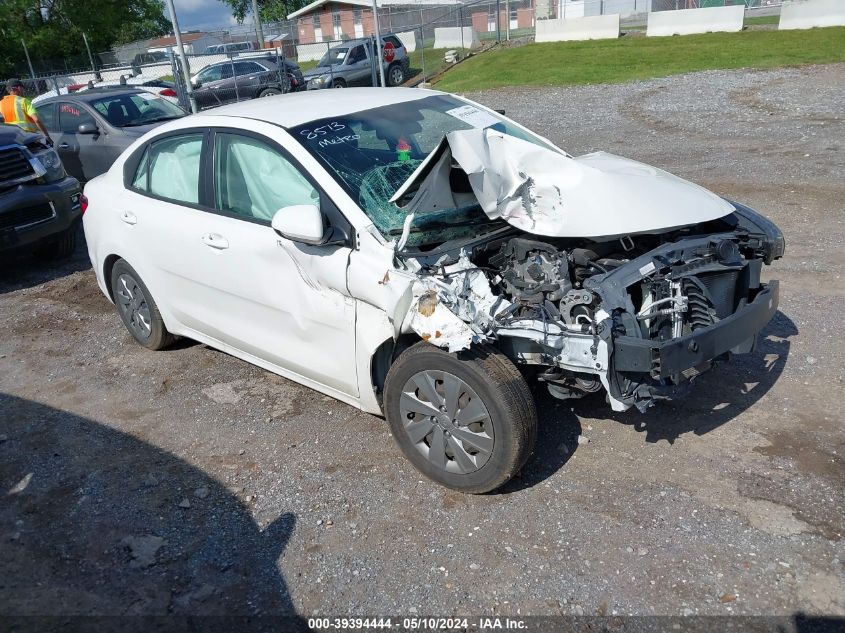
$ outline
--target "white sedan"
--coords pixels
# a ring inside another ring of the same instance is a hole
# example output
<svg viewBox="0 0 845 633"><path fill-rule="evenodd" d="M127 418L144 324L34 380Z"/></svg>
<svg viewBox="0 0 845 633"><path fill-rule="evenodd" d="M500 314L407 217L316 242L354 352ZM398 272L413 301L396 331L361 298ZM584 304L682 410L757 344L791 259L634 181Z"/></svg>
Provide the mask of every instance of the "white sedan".
<svg viewBox="0 0 845 633"><path fill-rule="evenodd" d="M784 235L762 215L653 167L604 153L573 157L506 117L459 97L428 90L362 88L337 94L323 90L245 102L163 124L130 146L107 173L87 183L84 225L90 256L102 291L112 300L131 335L147 349L163 349L179 336L195 339L386 419L402 452L424 474L446 486L468 492L490 492L511 478L530 457L536 434L536 410L527 381L539 381L557 398L574 398L603 391L612 409L645 408L680 391L690 380L732 353L748 352L778 306L778 282L761 283L760 269L784 253Z"/></svg>

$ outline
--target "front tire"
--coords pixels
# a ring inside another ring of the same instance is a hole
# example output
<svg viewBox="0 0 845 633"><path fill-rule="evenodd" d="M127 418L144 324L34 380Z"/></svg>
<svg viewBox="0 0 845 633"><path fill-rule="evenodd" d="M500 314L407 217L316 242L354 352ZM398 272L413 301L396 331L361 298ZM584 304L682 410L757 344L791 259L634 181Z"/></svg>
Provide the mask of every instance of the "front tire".
<svg viewBox="0 0 845 633"><path fill-rule="evenodd" d="M126 261L121 259L116 262L112 270L111 279L112 296L122 320L128 331L139 344L151 350L162 350L174 342L175 338L166 328L155 301L140 277Z"/></svg>
<svg viewBox="0 0 845 633"><path fill-rule="evenodd" d="M347 86L346 82L342 79L334 79L332 87L338 89L346 88Z"/></svg>
<svg viewBox="0 0 845 633"><path fill-rule="evenodd" d="M261 98L278 95L282 94L280 90L273 88L268 88L261 91L258 95L258 97Z"/></svg>
<svg viewBox="0 0 845 633"><path fill-rule="evenodd" d="M537 418L533 399L525 381L510 360L492 347L484 346L452 354L422 341L404 351L390 368L385 383L384 408L393 436L403 453L419 471L434 481L454 490L470 493L485 493L496 489L512 478L526 462L532 452L536 436Z"/></svg>

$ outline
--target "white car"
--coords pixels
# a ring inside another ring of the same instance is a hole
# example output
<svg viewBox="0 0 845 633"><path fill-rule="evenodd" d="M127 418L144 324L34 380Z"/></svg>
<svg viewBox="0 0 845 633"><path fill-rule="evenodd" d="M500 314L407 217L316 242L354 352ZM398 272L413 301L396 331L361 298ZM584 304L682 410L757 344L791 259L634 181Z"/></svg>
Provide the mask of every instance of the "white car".
<svg viewBox="0 0 845 633"><path fill-rule="evenodd" d="M573 398L603 390L613 410L642 409L677 392L693 378L733 352L747 352L777 309L778 282L760 283L761 267L784 254L784 235L763 216L653 167L600 152L575 158L520 125L478 104L427 89L351 89L340 99L327 90L243 102L164 124L132 144L107 173L87 183L84 225L90 256L102 291L114 302L129 332L142 346L161 350L181 335L207 344L376 415L384 415L402 452L419 470L442 485L468 492L490 492L511 478L529 458L536 437L536 411L527 381L541 381L556 398Z"/></svg>

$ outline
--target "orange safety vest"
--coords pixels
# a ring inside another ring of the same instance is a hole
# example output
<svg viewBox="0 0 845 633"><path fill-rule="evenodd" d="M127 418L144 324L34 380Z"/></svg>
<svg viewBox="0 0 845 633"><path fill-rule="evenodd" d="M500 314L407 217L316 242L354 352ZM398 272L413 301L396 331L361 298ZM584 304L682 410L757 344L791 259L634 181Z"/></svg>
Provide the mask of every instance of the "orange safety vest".
<svg viewBox="0 0 845 633"><path fill-rule="evenodd" d="M28 110L34 111L32 104L26 98L15 95L6 95L0 102L0 114L6 124L15 125L28 132L38 132L38 128L27 111Z"/></svg>

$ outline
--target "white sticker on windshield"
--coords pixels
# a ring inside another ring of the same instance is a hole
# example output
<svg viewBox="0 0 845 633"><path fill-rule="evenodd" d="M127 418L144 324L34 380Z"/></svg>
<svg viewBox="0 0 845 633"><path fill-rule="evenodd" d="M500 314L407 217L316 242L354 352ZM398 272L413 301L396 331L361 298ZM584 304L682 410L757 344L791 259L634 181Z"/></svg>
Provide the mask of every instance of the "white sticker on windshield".
<svg viewBox="0 0 845 633"><path fill-rule="evenodd" d="M477 128L482 129L496 124L501 122L495 116L470 105L466 105L446 111L448 114Z"/></svg>
<svg viewBox="0 0 845 633"><path fill-rule="evenodd" d="M139 92L141 93L137 93L137 96L142 99L148 101L158 99L158 95L153 94L145 92Z"/></svg>

